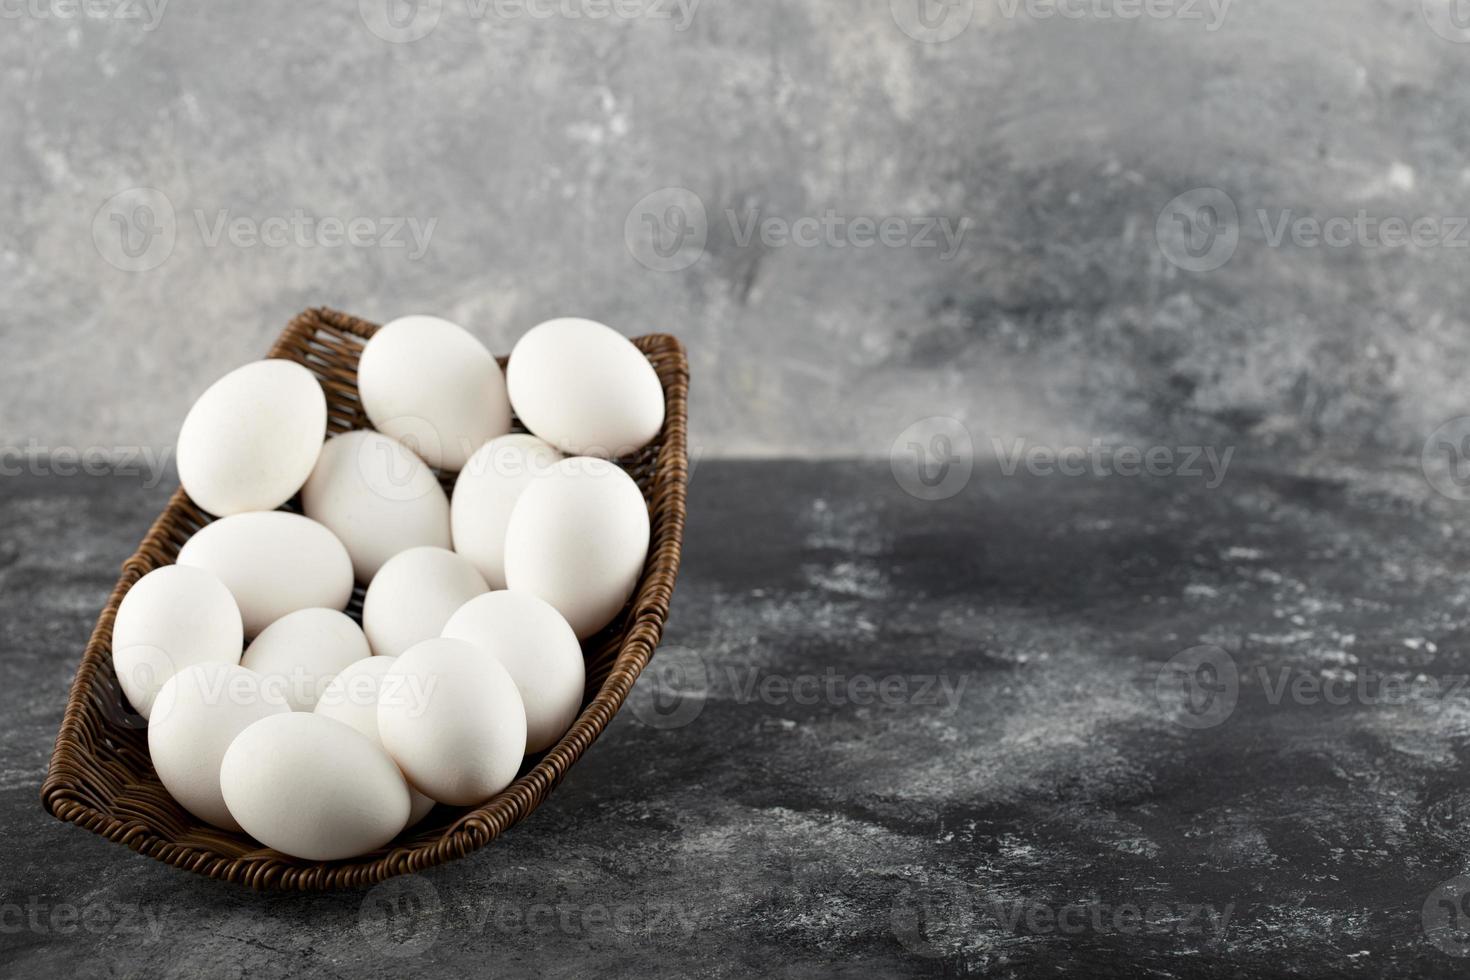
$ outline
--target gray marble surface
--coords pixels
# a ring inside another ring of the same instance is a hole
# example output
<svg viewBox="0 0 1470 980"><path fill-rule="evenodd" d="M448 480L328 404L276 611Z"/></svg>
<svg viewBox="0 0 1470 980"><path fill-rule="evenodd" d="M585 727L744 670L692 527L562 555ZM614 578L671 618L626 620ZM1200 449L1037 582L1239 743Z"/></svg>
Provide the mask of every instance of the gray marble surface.
<svg viewBox="0 0 1470 980"><path fill-rule="evenodd" d="M904 493L886 465L705 462L695 469L685 561L664 646L625 709L544 806L488 848L459 862L364 893L306 896L256 893L169 868L46 815L37 798L71 673L118 568L166 496L126 478L20 478L0 480L0 725L6 750L0 790L0 970L6 977L698 976L1464 976L1470 955L1470 832L1470 697L1464 505L1429 491L1416 465L1372 462L1321 469L1239 461L1221 486L1182 477L1012 477L981 467L957 495L933 502Z"/></svg>
<svg viewBox="0 0 1470 980"><path fill-rule="evenodd" d="M1414 451L1443 419L1462 413L1470 279L1465 278L1469 44L1450 20L1457 0L869 0L615 0L637 16L585 17L610 0L382 0L321 4L275 0L16 0L0 17L0 338L27 356L0 358L0 412L7 441L43 449L171 447L181 417L207 381L259 355L291 315L327 303L375 321L420 311L459 319L501 354L535 321L566 314L599 317L627 333L676 332L692 350L694 449L710 455L880 455L912 419L941 414L1030 442L1124 437L1308 449ZM1182 251L1181 223L1215 213L1220 247ZM1427 245L1388 244L1381 223L1423 221ZM1225 195L1214 212L1180 194L1211 186ZM934 30L915 30L920 5L934 15Z"/></svg>

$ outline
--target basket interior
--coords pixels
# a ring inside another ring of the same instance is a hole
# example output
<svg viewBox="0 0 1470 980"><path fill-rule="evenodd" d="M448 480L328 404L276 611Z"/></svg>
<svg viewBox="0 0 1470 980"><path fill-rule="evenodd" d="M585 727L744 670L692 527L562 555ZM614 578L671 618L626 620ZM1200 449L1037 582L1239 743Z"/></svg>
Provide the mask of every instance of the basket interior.
<svg viewBox="0 0 1470 980"><path fill-rule="evenodd" d="M684 426L687 368L681 347L672 337L651 334L633 341L650 359L666 392L666 423L656 442L619 462L636 481L651 509L650 553L633 598L611 625L583 643L588 680L578 721L555 747L527 759L513 785L477 809L436 806L427 818L385 848L351 860L325 863L301 861L261 846L250 838L204 825L171 799L157 778L147 752L146 722L132 711L117 682L110 647L112 623L122 596L141 575L174 561L183 542L212 519L178 489L134 555L128 559L79 666L42 796L50 812L177 866L259 887L314 888L356 887L442 862L477 849L534 808L604 728L656 647L665 619L679 560L687 469ZM285 330L269 355L303 363L319 378L327 395L329 435L371 426L356 395L356 364L364 343L377 326L329 309L301 313ZM360 622L364 583L357 583L347 613ZM454 474L440 474L446 492L452 490ZM299 499L281 508L299 511Z"/></svg>

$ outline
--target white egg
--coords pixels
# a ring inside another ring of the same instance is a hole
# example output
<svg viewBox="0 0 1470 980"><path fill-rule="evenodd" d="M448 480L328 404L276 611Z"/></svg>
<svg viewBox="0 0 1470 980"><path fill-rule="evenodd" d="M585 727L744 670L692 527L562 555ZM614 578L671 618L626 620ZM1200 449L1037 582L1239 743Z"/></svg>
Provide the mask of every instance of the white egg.
<svg viewBox="0 0 1470 980"><path fill-rule="evenodd" d="M210 514L225 516L243 512L272 510L284 504L299 490L315 464L325 438L327 411L325 395L315 376L303 366L288 360L270 359L246 365L220 378L202 394L185 417L178 439L175 458L181 484L193 501Z"/></svg>
<svg viewBox="0 0 1470 980"><path fill-rule="evenodd" d="M351 560L345 547L329 529L301 515L277 511L230 515L201 528L180 548L177 563L206 569L219 577L233 595L243 617L245 636L255 636L270 624L296 610L315 607L342 609L349 603L353 585Z"/></svg>
<svg viewBox="0 0 1470 980"><path fill-rule="evenodd" d="M309 608L295 611L270 624L247 646L240 664L261 675L272 688L283 695L293 711L310 711L330 681L346 667L372 654L362 629L342 611L326 608Z"/></svg>
<svg viewBox="0 0 1470 980"><path fill-rule="evenodd" d="M588 319L564 318L547 321L531 329L513 346L506 373L508 396L517 416L529 431L567 453L613 458L623 456L650 443L663 427L665 408L662 388L653 366L631 341L603 324Z"/></svg>
<svg viewBox="0 0 1470 980"><path fill-rule="evenodd" d="M383 677L396 661L394 657L369 656L348 667L334 677L315 706L315 712L350 726L380 745L381 740L378 728L377 713ZM434 801L410 787L411 810L407 826L413 827L428 814L434 805Z"/></svg>
<svg viewBox="0 0 1470 980"><path fill-rule="evenodd" d="M363 601L363 627L374 655L397 656L420 641L439 636L450 616L469 599L488 591L486 582L465 558L442 548L422 547L401 552L387 561L369 585Z"/></svg>
<svg viewBox="0 0 1470 980"><path fill-rule="evenodd" d="M260 676L243 666L207 663L183 669L165 684L157 697L148 732L148 748L156 772L170 795L191 813L210 824L237 832L241 827L227 809L220 785L220 767L226 751L236 736L259 719L291 710L279 694L266 689Z"/></svg>
<svg viewBox="0 0 1470 980"><path fill-rule="evenodd" d="M587 639L614 619L633 593L644 566L651 535L648 510L640 489L626 473L610 462L574 456L558 463L547 476L535 480L519 497L507 528L505 550L506 581L511 590L528 592L550 603L569 622L579 639Z"/></svg>
<svg viewBox="0 0 1470 980"><path fill-rule="evenodd" d="M387 560L399 552L417 546L451 547L449 502L436 477L423 461L399 442L375 431L359 430L339 435L327 441L317 465L301 490L304 513L329 528L345 543L357 580L368 583Z"/></svg>
<svg viewBox="0 0 1470 980"><path fill-rule="evenodd" d="M481 448L467 463L457 478L451 501L451 519L454 550L468 559L478 570L492 589L505 589L504 560L504 538L511 511L524 488L539 475L546 473L563 455L538 437L525 434L512 434L496 438Z"/></svg>
<svg viewBox="0 0 1470 980"><path fill-rule="evenodd" d="M526 752L542 752L554 745L574 722L581 708L586 679L582 650L572 629L553 607L528 593L497 591L478 596L459 608L445 626L442 636L471 643L502 664L515 682L524 704L528 732Z"/></svg>
<svg viewBox="0 0 1470 980"><path fill-rule="evenodd" d="M317 713L289 712L258 720L235 738L225 753L220 770L220 788L229 811L246 833L266 845L291 856L314 861L327 861L355 857L388 844L405 826L410 812L409 790L401 772L381 746L349 726Z"/></svg>
<svg viewBox="0 0 1470 980"><path fill-rule="evenodd" d="M158 568L136 581L122 599L113 624L111 640L114 665L121 689L138 714L150 719L156 695L176 672L196 664L238 665L244 635L240 610L226 585L215 574L199 568L171 565Z"/></svg>
<svg viewBox="0 0 1470 980"><path fill-rule="evenodd" d="M479 805L512 783L525 753L527 731L525 711L514 681L501 664L468 642L439 638L423 641L402 654L385 676L378 706L378 725L383 744L415 788L441 803L460 806Z"/></svg>
<svg viewBox="0 0 1470 980"><path fill-rule="evenodd" d="M438 317L418 315L401 317L383 326L370 338L360 356L357 374L359 397L374 428L405 443L431 466L450 471L459 470L474 452L491 439L511 430L511 415L503 374L495 358L474 336L456 324Z"/></svg>

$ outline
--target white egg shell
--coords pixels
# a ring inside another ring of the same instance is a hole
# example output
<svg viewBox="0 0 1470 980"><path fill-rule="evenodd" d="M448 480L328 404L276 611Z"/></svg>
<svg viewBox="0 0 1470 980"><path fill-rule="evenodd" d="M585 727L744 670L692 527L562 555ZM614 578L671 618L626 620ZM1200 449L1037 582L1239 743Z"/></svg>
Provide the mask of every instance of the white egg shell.
<svg viewBox="0 0 1470 980"><path fill-rule="evenodd" d="M324 393L314 374L299 364L281 358L250 363L220 378L201 395L185 418L178 437L175 458L181 484L195 503L213 515L225 516L243 512L273 510L286 502L298 491L315 465L325 437L328 410Z"/></svg>
<svg viewBox="0 0 1470 980"><path fill-rule="evenodd" d="M247 647L241 660L242 665L262 676L273 689L283 695L293 711L310 711L331 680L344 669L372 653L362 629L342 611L326 608L309 608L295 611L270 624Z"/></svg>
<svg viewBox="0 0 1470 980"><path fill-rule="evenodd" d="M199 663L231 665L239 663L244 634L240 610L226 585L214 573L198 568L170 564L143 575L124 595L114 621L111 641L114 665L122 691L139 714L149 719L158 692L176 672Z"/></svg>
<svg viewBox="0 0 1470 980"><path fill-rule="evenodd" d="M543 322L522 336L510 353L506 375L510 402L525 428L566 453L612 458L623 456L649 443L663 427L665 408L662 388L653 366L629 339L599 322L577 318L563 318Z"/></svg>
<svg viewBox="0 0 1470 980"><path fill-rule="evenodd" d="M530 593L550 603L569 623L579 639L586 639L611 622L633 593L644 565L651 535L646 502L634 481L615 464L586 457L571 457L556 464L551 473L528 486L515 505L506 533L505 564L508 589Z"/></svg>
<svg viewBox="0 0 1470 980"><path fill-rule="evenodd" d="M158 776L170 795L191 813L213 825L236 832L242 828L226 807L220 784L220 770L224 754L236 736L260 719L291 710L278 693L267 690L258 674L242 666L210 663L189 666L169 679L157 697L148 732L149 753Z"/></svg>
<svg viewBox="0 0 1470 980"><path fill-rule="evenodd" d="M505 532L513 506L526 486L562 458L562 454L543 440L529 434L512 434L499 437L486 444L467 462L457 478L451 500L451 523L454 550L469 560L481 574L492 589L505 589L504 560Z"/></svg>
<svg viewBox="0 0 1470 980"><path fill-rule="evenodd" d="M432 316L416 315L399 318L383 326L370 338L360 356L357 377L360 400L375 429L404 442L434 468L458 471L475 451L491 439L511 430L511 414L503 374L493 355L472 334L453 322Z"/></svg>
<svg viewBox="0 0 1470 980"><path fill-rule="evenodd" d="M515 682L523 701L528 729L526 751L532 753L544 751L554 745L574 722L580 710L586 681L584 660L579 642L570 626L552 606L528 593L497 591L478 596L459 608L444 627L443 637L469 642L502 664Z"/></svg>
<svg viewBox="0 0 1470 980"><path fill-rule="evenodd" d="M357 580L368 583L390 557L415 546L451 547L448 499L435 476L422 460L396 440L371 430L357 430L328 439L317 465L301 491L305 515L324 524L340 538L350 555Z"/></svg>
<svg viewBox="0 0 1470 980"><path fill-rule="evenodd" d="M379 745L349 726L317 713L289 712L258 720L233 740L224 756L220 772L220 786L229 811L246 833L271 848L305 860L326 861L354 857L376 849L391 841L406 825L410 810L409 789L399 769Z"/></svg>
<svg viewBox="0 0 1470 980"><path fill-rule="evenodd" d="M444 548L411 548L388 560L369 585L363 600L363 628L374 655L397 656L420 641L439 636L450 616L464 603L488 590L488 585L471 564L463 557Z"/></svg>
<svg viewBox="0 0 1470 980"><path fill-rule="evenodd" d="M279 619L296 610L315 607L342 609L348 604L353 586L352 565L346 548L328 528L301 515L279 511L238 514L223 518L200 529L181 547L177 563L206 569L219 577L233 595L243 617L245 636L254 636Z"/></svg>
<svg viewBox="0 0 1470 980"><path fill-rule="evenodd" d="M394 657L380 657L373 656L360 660L343 670L332 680L315 706L315 712L350 726L380 745L381 741L378 728L377 709L383 677L396 661ZM434 801L410 787L411 810L407 826L415 826L434 807Z"/></svg>
<svg viewBox="0 0 1470 980"><path fill-rule="evenodd" d="M385 747L415 788L441 803L458 806L479 805L512 783L525 753L527 729L524 708L514 680L500 663L465 641L437 638L422 642L402 654L385 676L378 706L379 732Z"/></svg>

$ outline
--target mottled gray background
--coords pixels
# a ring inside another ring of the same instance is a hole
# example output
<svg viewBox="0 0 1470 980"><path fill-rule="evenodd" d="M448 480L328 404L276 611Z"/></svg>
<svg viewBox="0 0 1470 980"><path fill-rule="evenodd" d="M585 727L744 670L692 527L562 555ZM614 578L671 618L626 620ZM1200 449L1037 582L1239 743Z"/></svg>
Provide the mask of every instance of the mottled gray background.
<svg viewBox="0 0 1470 980"><path fill-rule="evenodd" d="M69 0L0 0L0 589L0 790L0 974L429 976L456 973L732 975L1463 976L1470 951L1470 598L1463 586L1470 421L1425 438L1470 405L1461 374L1470 284L1470 34L1445 0L1148 0L1171 17L1118 18L1131 0L1062 0L1083 17L1012 15L1013 0L715 0L655 7L642 18L535 17L487 0L387 5L185 0L91 0L96 18L63 17ZM710 462L692 483L684 561L664 643L629 705L538 812L479 854L366 894L261 897L162 866L45 815L37 800L72 671L116 575L173 483L67 478L52 464L11 478L12 449L168 447L191 400L219 373L260 355L294 312L320 303L379 320L414 311L455 317L501 352L533 322L568 312L682 336L693 359L693 452L702 455L889 455L897 462ZM1076 480L955 465L933 434L1058 446L1102 442L1239 452L1228 484L1093 471ZM1021 930L983 914L993 898L1050 910L1082 903L1231 907L1229 934ZM795 703L744 686L834 673L964 683L956 704ZM1171 664L1205 644L1218 649L1237 681L1225 717L1189 724ZM486 929L488 913L608 903L637 912L641 930ZM356 242L259 245L249 237L297 214L365 228ZM1358 219L1346 239L1273 241L1281 221ZM799 245L748 227L832 215L832 240ZM1402 704L1361 686L1401 674L1451 691ZM97 931L19 920L32 909L105 914ZM1356 685L1345 704L1295 695L1300 680ZM424 249L377 240L401 220L429 234ZM1383 245L1385 219L1420 228L1418 247ZM130 910L164 915L157 936L117 919ZM859 229L887 222L890 243L856 248ZM1450 450L1447 469L1420 467L1423 446ZM964 233L953 250L926 232L934 222ZM672 695L680 722L650 711ZM603 0L553 0L584 13Z"/></svg>
<svg viewBox="0 0 1470 980"><path fill-rule="evenodd" d="M1131 438L1316 453L1417 452L1429 430L1463 411L1469 233L1448 220L1470 212L1470 43L1448 20L1448 0L1202 0L1171 18L1068 17L1031 16L1000 0L924 0L964 29L949 40L914 39L913 0L703 0L692 9L661 1L638 18L545 17L458 0L397 9L418 41L392 44L381 0L315 6L290 2L95 0L97 17L68 17L67 0L16 0L0 23L0 188L6 220L0 226L0 416L4 443L80 447L172 444L181 415L209 379L260 354L299 308L326 303L377 320L420 310L459 319L500 352L535 321L572 312L604 319L625 332L673 331L693 356L695 449L708 455L885 454L900 430L926 415L962 419L983 451L993 436L1041 441ZM338 244L268 246L209 236L222 211L255 226L297 210L315 218L434 221L426 250ZM830 212L844 219L968 222L959 247L796 245L737 233L752 216L791 221ZM1270 245L1256 212L1435 219L1457 244L1413 248ZM1171 198L1213 185L1239 206L1238 247L1223 268L1198 272L1170 261L1154 231ZM174 212L172 250L147 272L116 268L114 212L132 223L137 200L112 196L140 186L160 191ZM707 215L707 246L675 254L676 271L649 269L649 218L670 223L696 199ZM586 12L599 0L556 0Z"/></svg>

